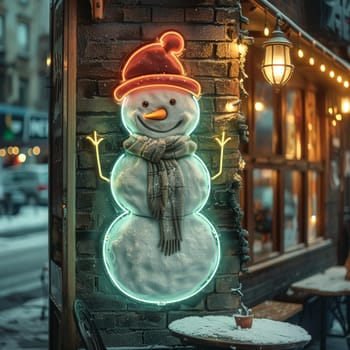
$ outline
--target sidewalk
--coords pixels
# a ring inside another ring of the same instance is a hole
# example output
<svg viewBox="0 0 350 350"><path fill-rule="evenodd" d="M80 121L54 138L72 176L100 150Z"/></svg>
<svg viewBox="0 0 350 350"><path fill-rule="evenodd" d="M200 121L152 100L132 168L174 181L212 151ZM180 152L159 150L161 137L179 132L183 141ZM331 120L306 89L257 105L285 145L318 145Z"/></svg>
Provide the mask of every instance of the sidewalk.
<svg viewBox="0 0 350 350"><path fill-rule="evenodd" d="M5 215L0 216L0 236L9 237L18 234L33 232L44 230L48 228L48 208L43 206L23 206L19 214L13 216L9 216Z"/></svg>
<svg viewBox="0 0 350 350"><path fill-rule="evenodd" d="M34 300L29 301L22 305L12 309L0 312L0 349L7 350L27 350L48 349L48 314L47 310L48 302L45 298L39 298Z"/></svg>

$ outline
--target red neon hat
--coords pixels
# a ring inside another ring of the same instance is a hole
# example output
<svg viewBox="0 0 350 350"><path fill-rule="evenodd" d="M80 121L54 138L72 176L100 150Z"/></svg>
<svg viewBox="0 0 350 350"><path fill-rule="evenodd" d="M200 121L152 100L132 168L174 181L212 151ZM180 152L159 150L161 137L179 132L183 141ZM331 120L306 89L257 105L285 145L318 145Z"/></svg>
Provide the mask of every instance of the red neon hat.
<svg viewBox="0 0 350 350"><path fill-rule="evenodd" d="M170 31L165 33L160 37L159 42L143 45L133 53L131 55L124 65L122 71L122 82L114 91L114 98L118 103L130 92L150 86L173 86L193 94L194 96L199 97L201 90L200 84L195 80L186 76L182 65L178 58L182 53L184 49L184 39L178 32Z"/></svg>

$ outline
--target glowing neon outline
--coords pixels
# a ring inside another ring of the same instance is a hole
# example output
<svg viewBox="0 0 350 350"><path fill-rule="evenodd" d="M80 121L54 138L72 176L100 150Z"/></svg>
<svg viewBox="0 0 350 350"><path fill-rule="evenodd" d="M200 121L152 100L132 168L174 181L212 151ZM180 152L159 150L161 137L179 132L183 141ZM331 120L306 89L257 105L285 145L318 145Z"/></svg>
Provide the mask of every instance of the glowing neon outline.
<svg viewBox="0 0 350 350"><path fill-rule="evenodd" d="M93 139L90 135L86 137L95 147L95 149L97 164L99 177L103 180L107 182L110 182L110 179L109 179L102 174L102 170L101 165L99 151L99 144L105 139L102 137L98 139L96 130L94 130L93 133Z"/></svg>
<svg viewBox="0 0 350 350"><path fill-rule="evenodd" d="M223 131L221 141L220 139L216 137L215 139L218 143L220 147L220 159L219 172L210 178L213 180L217 178L222 174L223 168L223 163L224 149L227 142L231 140L231 136L226 139L225 138L225 131Z"/></svg>
<svg viewBox="0 0 350 350"><path fill-rule="evenodd" d="M149 86L163 87L170 84L158 83L161 80L165 80L172 85L176 87L192 94L198 98L201 93L201 85L194 79L187 77L183 66L177 56L182 53L185 47L185 42L183 36L179 33L175 31L168 31L162 34L158 42L143 45L130 55L123 67L122 72L122 83L115 88L113 95L115 100L120 103L126 95L136 90L146 88ZM131 61L142 51L150 50L154 47L155 49L159 48L159 43L163 48L165 45L164 38L170 35L174 35L180 40L180 46L178 50L170 50L169 55L174 59L180 70L181 74L147 74L132 78L127 80L126 75L126 68L129 67ZM181 85L185 83L186 84L193 85L194 91ZM134 84L139 85L125 91L126 87Z"/></svg>
<svg viewBox="0 0 350 350"><path fill-rule="evenodd" d="M134 295L121 285L114 277L110 270L107 258L107 250L106 246L110 239L109 233L114 224L123 217L129 214L129 212L125 212L114 220L107 230L103 240L103 254L104 266L111 280L116 287L125 295L134 300L145 303L161 306L182 301L188 299L202 291L213 279L218 269L221 258L221 250L219 236L213 224L202 213L196 212L189 215L197 215L206 222L209 226L214 237L217 249L217 258L213 269L206 281L197 290L197 288L188 294L186 294L182 297L175 297L171 299L159 300L155 301L140 297Z"/></svg>

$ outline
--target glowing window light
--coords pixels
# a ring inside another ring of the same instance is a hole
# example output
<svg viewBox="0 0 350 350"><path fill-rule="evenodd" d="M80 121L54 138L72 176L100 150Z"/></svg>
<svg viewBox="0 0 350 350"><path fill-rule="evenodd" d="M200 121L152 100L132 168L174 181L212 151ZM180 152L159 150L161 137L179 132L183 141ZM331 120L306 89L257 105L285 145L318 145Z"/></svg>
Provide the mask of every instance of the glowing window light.
<svg viewBox="0 0 350 350"><path fill-rule="evenodd" d="M26 156L24 153L20 153L18 156L18 160L20 163L24 163L25 162L27 157Z"/></svg>
<svg viewBox="0 0 350 350"><path fill-rule="evenodd" d="M350 111L350 99L348 98L342 98L341 101L341 109L342 113L349 113Z"/></svg>
<svg viewBox="0 0 350 350"><path fill-rule="evenodd" d="M315 62L315 59L312 57L310 57L309 60L309 64L312 66L314 66Z"/></svg>
<svg viewBox="0 0 350 350"><path fill-rule="evenodd" d="M325 72L326 70L326 66L323 64L320 65L320 70L321 72Z"/></svg>
<svg viewBox="0 0 350 350"><path fill-rule="evenodd" d="M41 150L39 146L34 146L32 151L35 156L38 156L41 152Z"/></svg>
<svg viewBox="0 0 350 350"><path fill-rule="evenodd" d="M344 81L344 84L343 84L345 88L348 88L349 86L349 82L348 81Z"/></svg>
<svg viewBox="0 0 350 350"><path fill-rule="evenodd" d="M264 110L264 106L263 102L256 102L254 105L254 107L255 111L260 112Z"/></svg>
<svg viewBox="0 0 350 350"><path fill-rule="evenodd" d="M337 82L340 83L341 83L343 79L342 80L342 76L338 75L337 78Z"/></svg>
<svg viewBox="0 0 350 350"><path fill-rule="evenodd" d="M335 77L335 74L333 70L331 70L329 74L330 77L333 78Z"/></svg>
<svg viewBox="0 0 350 350"><path fill-rule="evenodd" d="M7 152L6 151L3 147L1 150L0 148L0 157L5 157Z"/></svg>
<svg viewBox="0 0 350 350"><path fill-rule="evenodd" d="M297 52L297 54L299 58L303 58L304 57L304 53L302 49L299 48Z"/></svg>

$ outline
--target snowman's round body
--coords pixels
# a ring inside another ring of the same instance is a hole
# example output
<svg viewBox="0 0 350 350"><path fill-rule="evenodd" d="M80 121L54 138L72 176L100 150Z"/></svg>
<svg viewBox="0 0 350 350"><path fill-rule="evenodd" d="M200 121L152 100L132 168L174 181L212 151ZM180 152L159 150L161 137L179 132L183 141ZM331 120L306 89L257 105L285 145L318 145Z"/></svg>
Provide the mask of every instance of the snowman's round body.
<svg viewBox="0 0 350 350"><path fill-rule="evenodd" d="M117 159L111 174L111 189L114 199L125 212L114 220L105 234L103 251L105 266L114 284L124 293L134 299L150 303L164 304L185 299L197 293L207 285L216 272L220 257L220 246L217 232L211 223L199 212L208 199L210 188L210 177L206 167L199 157L192 153L183 155L175 160L182 178L183 216L182 218L181 248L172 254L165 254L159 247L160 228L159 219L154 217L149 202L149 160L128 151ZM169 87L154 87L130 93L124 100L122 106L122 115L123 123L130 133L146 143L150 140L160 140L175 136L189 135L198 123L199 117L199 107L195 98L190 93ZM170 180L173 170L170 165L166 172ZM168 187L173 183L169 180Z"/></svg>

